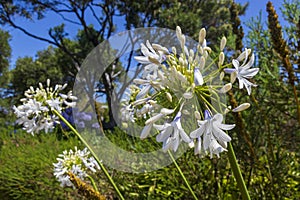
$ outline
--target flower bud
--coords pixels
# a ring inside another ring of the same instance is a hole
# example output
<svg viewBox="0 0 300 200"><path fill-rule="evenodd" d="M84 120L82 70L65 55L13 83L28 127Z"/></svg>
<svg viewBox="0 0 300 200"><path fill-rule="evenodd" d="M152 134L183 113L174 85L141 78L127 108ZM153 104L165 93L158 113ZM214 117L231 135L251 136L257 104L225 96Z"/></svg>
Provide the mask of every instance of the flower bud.
<svg viewBox="0 0 300 200"><path fill-rule="evenodd" d="M205 57L203 56L201 56L200 60L199 69L202 70L203 70L203 69L205 65Z"/></svg>
<svg viewBox="0 0 300 200"><path fill-rule="evenodd" d="M221 40L220 47L220 51L223 51L226 45L227 40L225 36L223 36Z"/></svg>
<svg viewBox="0 0 300 200"><path fill-rule="evenodd" d="M250 106L250 104L248 103L244 103L240 105L232 110L232 112L238 112L248 109Z"/></svg>
<svg viewBox="0 0 300 200"><path fill-rule="evenodd" d="M231 91L232 85L233 84L229 83L225 85L218 91L221 93L225 93L229 91L230 89Z"/></svg>
<svg viewBox="0 0 300 200"><path fill-rule="evenodd" d="M193 95L191 92L187 92L183 94L183 97L186 99L190 99L194 96Z"/></svg>
<svg viewBox="0 0 300 200"><path fill-rule="evenodd" d="M176 34L178 39L180 40L182 33L181 29L178 25L176 28Z"/></svg>
<svg viewBox="0 0 300 200"><path fill-rule="evenodd" d="M205 28L202 28L199 33L199 42L202 46L202 44L206 36L206 32Z"/></svg>
<svg viewBox="0 0 300 200"><path fill-rule="evenodd" d="M176 55L177 53L176 47L173 46L172 49L173 54Z"/></svg>
<svg viewBox="0 0 300 200"><path fill-rule="evenodd" d="M172 102L172 95L168 92L166 92L166 96L169 101Z"/></svg>
<svg viewBox="0 0 300 200"><path fill-rule="evenodd" d="M184 35L181 35L180 39L181 47L182 48L184 48L186 39Z"/></svg>
<svg viewBox="0 0 300 200"><path fill-rule="evenodd" d="M222 81L225 75L226 74L222 71L220 74L220 80Z"/></svg>
<svg viewBox="0 0 300 200"><path fill-rule="evenodd" d="M182 109L182 113L185 115L190 115L190 112L188 110L184 109L183 111Z"/></svg>
<svg viewBox="0 0 300 200"><path fill-rule="evenodd" d="M195 110L194 115L197 120L201 120L201 116L199 112L197 110L196 112Z"/></svg>
<svg viewBox="0 0 300 200"><path fill-rule="evenodd" d="M218 62L219 66L220 67L223 65L225 57L224 52L221 52L219 55L219 64Z"/></svg>

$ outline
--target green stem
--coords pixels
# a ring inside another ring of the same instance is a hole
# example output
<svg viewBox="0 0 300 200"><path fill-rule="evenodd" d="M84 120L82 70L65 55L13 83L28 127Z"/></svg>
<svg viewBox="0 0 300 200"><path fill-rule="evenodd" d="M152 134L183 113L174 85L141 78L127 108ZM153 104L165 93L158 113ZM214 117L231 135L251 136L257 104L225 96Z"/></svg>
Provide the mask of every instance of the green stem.
<svg viewBox="0 0 300 200"><path fill-rule="evenodd" d="M172 160L180 174L186 184L188 188L195 200L199 200L198 199L192 189L188 182L179 166L176 161L171 152L168 150L168 152Z"/></svg>
<svg viewBox="0 0 300 200"><path fill-rule="evenodd" d="M89 176L87 176L89 180L90 180L93 187L96 192L99 192L94 180L91 176L87 175Z"/></svg>
<svg viewBox="0 0 300 200"><path fill-rule="evenodd" d="M92 155L95 159L106 176L107 177L114 188L121 200L125 200L115 183L109 174L105 167L99 159L93 150L85 140L71 124L56 110L54 108L53 112L69 127L77 136L87 148L88 148Z"/></svg>
<svg viewBox="0 0 300 200"><path fill-rule="evenodd" d="M237 182L237 184L240 190L242 195L242 199L245 200L249 200L251 199L249 194L245 183L240 169L238 163L232 146L230 142L229 141L228 150L228 156L231 167L232 170L235 178Z"/></svg>

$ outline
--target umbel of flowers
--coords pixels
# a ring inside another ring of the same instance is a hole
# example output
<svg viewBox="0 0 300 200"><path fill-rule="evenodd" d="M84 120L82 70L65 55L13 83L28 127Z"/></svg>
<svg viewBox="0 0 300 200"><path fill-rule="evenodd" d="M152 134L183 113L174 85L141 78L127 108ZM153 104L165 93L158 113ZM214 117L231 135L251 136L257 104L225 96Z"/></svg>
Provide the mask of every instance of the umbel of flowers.
<svg viewBox="0 0 300 200"><path fill-rule="evenodd" d="M135 79L133 84L130 88L130 100L124 100L124 106L121 111L123 121L140 123L144 126L140 136L143 139L149 136L152 128L157 129L156 140L162 143L162 147L164 151L170 150L177 151L180 143L186 143L195 148L195 154L210 153L211 159L215 153L219 158L219 153L226 151L227 143L231 141L231 137L225 132L234 128L235 124L229 125L223 123L224 115L229 112L238 112L246 109L251 105L248 103L244 103L237 107L232 109L221 103L217 104L211 102L217 100L218 95L223 95L231 89L237 78L239 84L238 88L241 89L245 88L250 96L252 86L253 87L257 86L248 80L258 73L259 68L251 68L254 63L254 55L250 49L246 49L237 58L232 60L232 63L224 64L225 58L224 50L226 43L226 37L221 38L220 51L215 54L207 44L206 37L206 31L204 28L199 31L199 44L196 50L188 49L185 43L186 39L179 27L176 27L176 33L182 53L177 54L178 50L174 47L165 47L158 44L151 44L148 40L145 44L141 44L142 56L135 56L135 59L145 67L141 77ZM188 132L181 124L184 114L187 116L194 114L198 128ZM222 83L225 73L230 74L230 82ZM215 70L212 66L217 66ZM220 81L212 81L217 79Z"/></svg>
<svg viewBox="0 0 300 200"><path fill-rule="evenodd" d="M24 93L25 98L22 98L21 101L24 104L17 106L19 107L13 106L14 112L18 118L16 122L21 125L23 125L23 129L32 134L37 133L42 130L45 130L46 133L54 128L55 124L59 124L60 122L58 116L53 114L51 111L54 109L60 113L64 110L70 107L73 107L77 104L74 101L78 99L72 95L72 90L66 94L61 93L66 88L67 84L63 85L56 85L54 88L50 86L50 81L48 78L46 86L45 88L42 83L39 83L39 88L34 89L32 86Z"/></svg>
<svg viewBox="0 0 300 200"><path fill-rule="evenodd" d="M70 177L68 173L71 172L76 176L82 180L86 180L84 179L89 176L89 174L96 172L96 169L100 170L100 167L96 161L93 157L89 155L90 153L86 147L82 150L78 150L76 146L75 147L75 151L71 150L69 151L65 150L63 153L58 156L57 160L58 162L53 164L54 166L54 175L58 180L61 184L61 186L73 186L73 184L70 180Z"/></svg>

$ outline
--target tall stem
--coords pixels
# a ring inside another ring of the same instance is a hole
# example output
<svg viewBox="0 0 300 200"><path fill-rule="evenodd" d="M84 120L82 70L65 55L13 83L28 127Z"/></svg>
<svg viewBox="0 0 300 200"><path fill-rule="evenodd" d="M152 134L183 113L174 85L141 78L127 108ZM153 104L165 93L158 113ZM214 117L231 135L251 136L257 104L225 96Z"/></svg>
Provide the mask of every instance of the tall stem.
<svg viewBox="0 0 300 200"><path fill-rule="evenodd" d="M198 199L190 186L182 171L176 161L171 152L168 150L168 152L172 160L176 167L179 172L179 173L183 179L186 184L188 188L195 200L199 200Z"/></svg>
<svg viewBox="0 0 300 200"><path fill-rule="evenodd" d="M57 110L53 110L53 114L54 113L70 128L77 136L87 148L88 148L92 155L95 159L106 176L114 188L118 195L121 200L125 200L115 183L109 174L105 167L99 159L93 150L85 140L80 134Z"/></svg>
<svg viewBox="0 0 300 200"><path fill-rule="evenodd" d="M231 167L232 170L235 178L237 182L237 184L241 192L243 200L249 200L251 199L249 194L245 183L240 169L238 163L232 146L230 142L229 141L228 150L228 156Z"/></svg>

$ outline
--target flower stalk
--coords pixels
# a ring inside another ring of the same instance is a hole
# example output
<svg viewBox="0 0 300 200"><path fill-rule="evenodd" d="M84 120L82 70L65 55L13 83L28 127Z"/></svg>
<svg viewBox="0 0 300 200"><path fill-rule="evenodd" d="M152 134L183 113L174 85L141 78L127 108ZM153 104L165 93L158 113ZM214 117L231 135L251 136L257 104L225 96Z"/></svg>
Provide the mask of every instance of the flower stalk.
<svg viewBox="0 0 300 200"><path fill-rule="evenodd" d="M191 187L188 182L181 169L177 163L175 159L169 149L168 152L173 162L182 178L187 186L192 195L195 200L199 200L198 199Z"/></svg>
<svg viewBox="0 0 300 200"><path fill-rule="evenodd" d="M240 190L242 195L242 199L245 200L249 200L251 199L249 194L244 180L238 163L232 146L230 142L229 141L228 148L228 157L230 164L232 170L235 178L237 182L237 184Z"/></svg>

